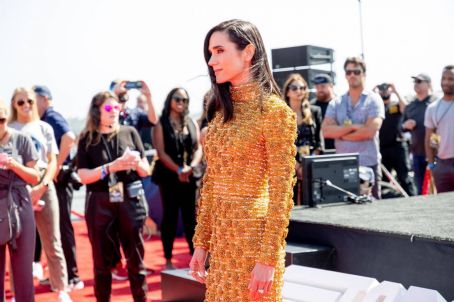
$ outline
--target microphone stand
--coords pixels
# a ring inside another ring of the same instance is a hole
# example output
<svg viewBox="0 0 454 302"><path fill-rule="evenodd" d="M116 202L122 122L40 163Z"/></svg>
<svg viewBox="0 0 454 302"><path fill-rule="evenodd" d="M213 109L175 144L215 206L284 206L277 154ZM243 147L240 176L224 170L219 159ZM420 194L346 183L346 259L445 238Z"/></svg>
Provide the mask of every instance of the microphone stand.
<svg viewBox="0 0 454 302"><path fill-rule="evenodd" d="M368 196L364 195L360 196L353 193L337 186L333 184L330 180L326 180L322 178L318 179L315 179L314 182L316 182L320 183L320 187L321 199L322 201L324 199L323 194L323 186L328 186L346 194L349 201L354 202L352 203L360 204L368 202L372 202L372 199Z"/></svg>

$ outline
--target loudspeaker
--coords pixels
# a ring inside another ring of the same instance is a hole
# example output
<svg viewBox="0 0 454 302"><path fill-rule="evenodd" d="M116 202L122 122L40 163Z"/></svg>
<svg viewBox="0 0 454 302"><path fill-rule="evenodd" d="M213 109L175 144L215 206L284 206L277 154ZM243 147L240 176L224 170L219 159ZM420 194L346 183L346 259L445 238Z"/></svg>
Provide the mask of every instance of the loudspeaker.
<svg viewBox="0 0 454 302"><path fill-rule="evenodd" d="M272 69L278 69L292 67L309 66L314 65L325 64L329 64L334 62L334 50L329 48L317 47L319 46L303 45L305 46L300 46L276 49L272 49L271 53L272 59Z"/></svg>
<svg viewBox="0 0 454 302"><path fill-rule="evenodd" d="M279 71L273 71L273 76L275 80L281 89L282 90L285 82L289 75L293 73L297 73L301 75L306 81L308 84L309 88L313 88L313 86L312 81L315 76L319 74L327 74L331 76L335 85L336 81L336 76L335 72L323 70L313 69L301 69L301 70Z"/></svg>

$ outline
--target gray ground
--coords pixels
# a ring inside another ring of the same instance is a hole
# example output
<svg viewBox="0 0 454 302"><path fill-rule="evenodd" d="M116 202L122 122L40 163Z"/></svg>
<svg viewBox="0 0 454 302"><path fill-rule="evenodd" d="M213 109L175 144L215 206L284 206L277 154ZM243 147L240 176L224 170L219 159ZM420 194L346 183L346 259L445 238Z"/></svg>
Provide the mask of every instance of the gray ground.
<svg viewBox="0 0 454 302"><path fill-rule="evenodd" d="M318 209L295 209L292 213L292 219L348 227L392 233L414 235L426 238L433 238L454 241L454 192L435 195L421 196L405 199L405 198L381 200L361 205L352 204L331 206Z"/></svg>

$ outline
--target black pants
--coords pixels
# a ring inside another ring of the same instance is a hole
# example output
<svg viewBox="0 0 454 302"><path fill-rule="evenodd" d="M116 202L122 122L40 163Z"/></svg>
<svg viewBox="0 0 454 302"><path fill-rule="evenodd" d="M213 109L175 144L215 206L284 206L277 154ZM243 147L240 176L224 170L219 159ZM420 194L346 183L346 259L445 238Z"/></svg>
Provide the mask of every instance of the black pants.
<svg viewBox="0 0 454 302"><path fill-rule="evenodd" d="M126 198L124 202L118 203L110 203L108 193L100 192L88 192L86 200L86 221L89 238L92 246L92 251L94 266L95 295L98 302L110 301L111 287L112 279L111 274L111 270L119 256L117 254L119 250L118 239L119 237L127 262L127 266L131 292L133 297L134 301L146 301L147 288L146 277L146 270L143 262L144 254L144 245L142 235L142 230L146 216L145 200L144 196L141 200Z"/></svg>
<svg viewBox="0 0 454 302"><path fill-rule="evenodd" d="M437 191L438 193L454 191L454 158L449 159L438 159L436 167L434 168L432 172L434 179Z"/></svg>
<svg viewBox="0 0 454 302"><path fill-rule="evenodd" d="M65 183L55 183L57 196L59 203L60 225L61 242L67 266L68 280L69 283L74 280L79 279L77 264L76 259L76 249L73 225L71 221L71 210L73 198L73 189L71 184Z"/></svg>
<svg viewBox="0 0 454 302"><path fill-rule="evenodd" d="M195 214L195 206L196 186L193 182L189 183L167 181L160 184L160 191L163 204L163 218L161 226L161 238L163 245L165 257L168 260L172 258L172 254L173 246L176 235L177 226L180 208L181 210L185 235L191 254L193 253L194 249L192 240L195 230L196 221Z"/></svg>
<svg viewBox="0 0 454 302"><path fill-rule="evenodd" d="M400 143L393 146L381 147L380 151L382 155L382 162L386 169L390 171L395 170L397 175L397 179L401 186L406 191L408 195L413 196L417 195L416 188L413 179L409 175L410 168L409 153L406 145Z"/></svg>

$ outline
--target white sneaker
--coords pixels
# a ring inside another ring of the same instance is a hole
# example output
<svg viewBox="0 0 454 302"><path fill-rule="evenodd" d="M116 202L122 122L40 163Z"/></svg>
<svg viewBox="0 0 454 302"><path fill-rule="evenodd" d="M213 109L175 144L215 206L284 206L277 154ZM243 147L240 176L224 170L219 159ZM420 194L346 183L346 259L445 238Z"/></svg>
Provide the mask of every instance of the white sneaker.
<svg viewBox="0 0 454 302"><path fill-rule="evenodd" d="M43 278L43 268L40 262L33 262L32 266L33 270L33 277L39 280L42 280Z"/></svg>
<svg viewBox="0 0 454 302"><path fill-rule="evenodd" d="M58 298L58 302L72 302L72 300L68 294L67 292L63 291L59 291Z"/></svg>
<svg viewBox="0 0 454 302"><path fill-rule="evenodd" d="M71 291L74 290L80 290L84 288L84 282L82 280L78 279L79 280L75 280L75 282L70 282L69 287Z"/></svg>

